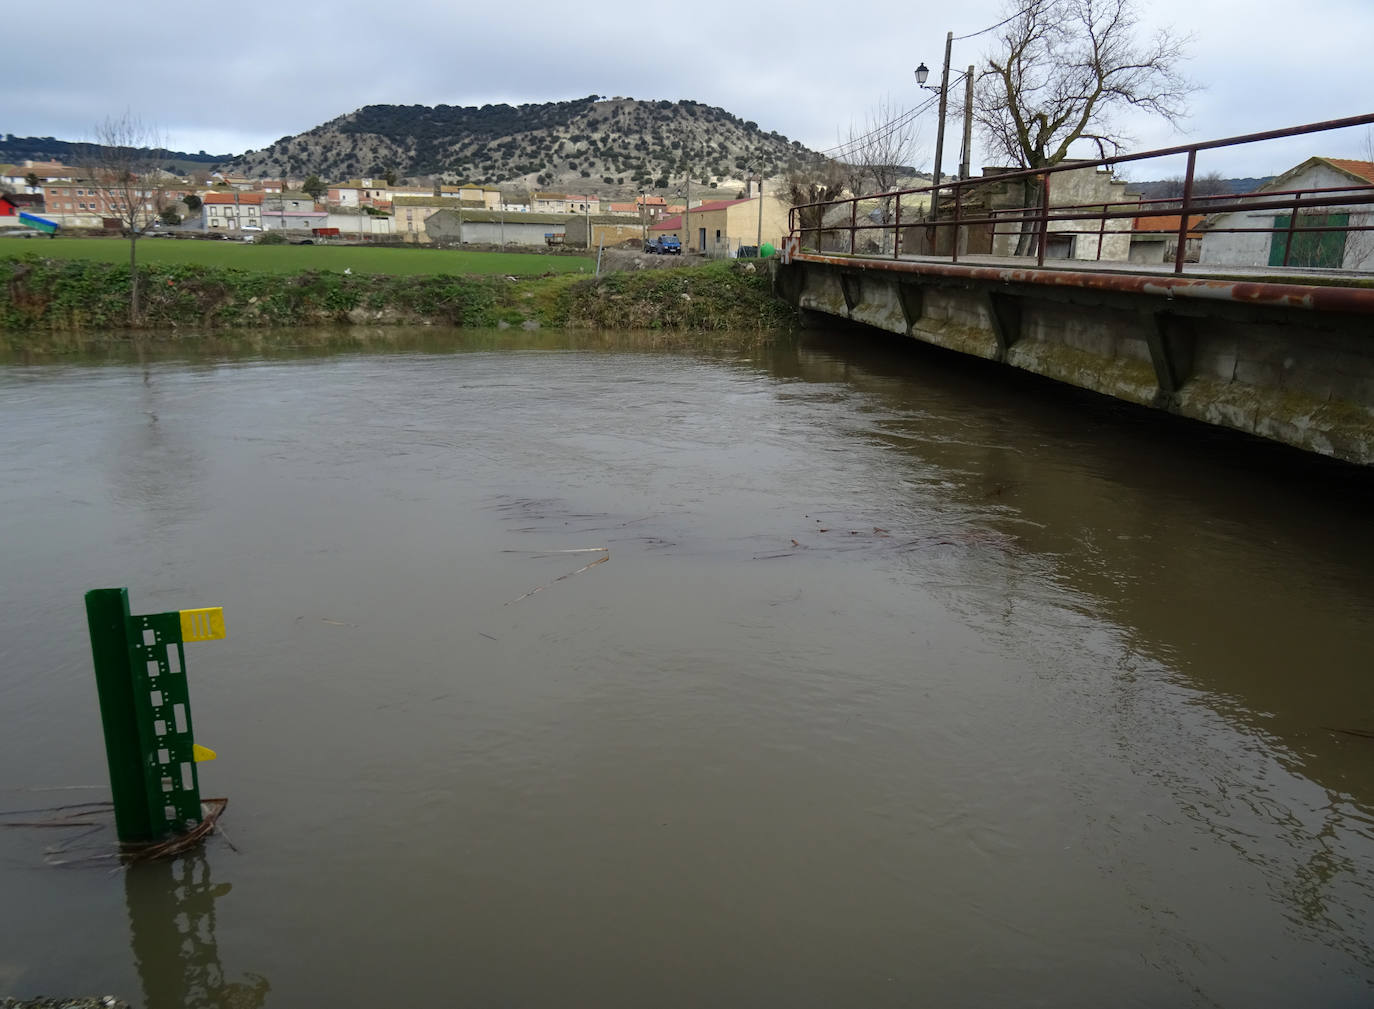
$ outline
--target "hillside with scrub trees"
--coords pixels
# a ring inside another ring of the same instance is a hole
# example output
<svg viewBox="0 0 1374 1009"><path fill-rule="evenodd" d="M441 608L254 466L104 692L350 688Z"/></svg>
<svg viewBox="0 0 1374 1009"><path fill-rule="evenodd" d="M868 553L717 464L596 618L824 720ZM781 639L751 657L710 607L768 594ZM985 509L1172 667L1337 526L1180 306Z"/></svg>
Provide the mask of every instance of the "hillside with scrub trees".
<svg viewBox="0 0 1374 1009"><path fill-rule="evenodd" d="M687 100L675 102L589 96L578 100L514 106L502 104L478 107L369 105L296 136L284 137L262 150L248 152L234 161L233 168L251 176L388 177L470 183L608 195L624 194L679 185L690 175L694 186L734 187L761 170L765 177L781 173L791 161L811 154L799 144L719 108Z"/></svg>

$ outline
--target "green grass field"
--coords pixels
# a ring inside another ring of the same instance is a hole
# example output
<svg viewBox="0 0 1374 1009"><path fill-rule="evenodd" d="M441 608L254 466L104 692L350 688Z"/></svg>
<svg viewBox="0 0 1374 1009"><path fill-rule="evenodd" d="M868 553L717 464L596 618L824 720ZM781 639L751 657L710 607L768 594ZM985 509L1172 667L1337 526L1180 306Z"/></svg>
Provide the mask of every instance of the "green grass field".
<svg viewBox="0 0 1374 1009"><path fill-rule="evenodd" d="M139 263L174 265L184 264L234 268L262 273L295 274L311 271L351 272L355 274L417 275L455 274L462 275L535 275L594 271L594 256L555 255L362 246L335 246L257 245L236 241L168 240L149 237L136 243ZM130 246L126 240L113 238L61 238L51 239L0 239L0 255L31 253L50 258L86 259L127 264Z"/></svg>

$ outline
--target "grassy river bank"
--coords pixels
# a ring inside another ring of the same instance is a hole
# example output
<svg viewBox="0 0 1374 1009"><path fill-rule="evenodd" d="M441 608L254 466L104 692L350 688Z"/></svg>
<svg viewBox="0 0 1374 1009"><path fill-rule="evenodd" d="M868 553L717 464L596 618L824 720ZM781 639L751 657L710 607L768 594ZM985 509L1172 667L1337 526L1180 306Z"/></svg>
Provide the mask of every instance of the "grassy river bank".
<svg viewBox="0 0 1374 1009"><path fill-rule="evenodd" d="M61 353L106 343L138 339L151 342L194 339L219 330L251 330L270 343L272 330L302 327L454 326L666 331L686 334L725 330L770 333L787 329L792 313L773 296L767 268L739 261L722 261L669 269L631 269L590 277L575 273L401 274L309 269L294 274L181 262L154 262L139 265L140 311L137 326L130 326L129 265L98 260L27 255L0 257L0 346L9 350Z"/></svg>

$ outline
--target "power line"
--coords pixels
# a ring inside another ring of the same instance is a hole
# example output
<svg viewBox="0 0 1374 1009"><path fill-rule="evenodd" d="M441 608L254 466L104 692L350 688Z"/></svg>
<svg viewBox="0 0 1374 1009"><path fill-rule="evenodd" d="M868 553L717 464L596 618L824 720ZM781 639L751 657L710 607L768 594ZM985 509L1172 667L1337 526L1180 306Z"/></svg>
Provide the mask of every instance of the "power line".
<svg viewBox="0 0 1374 1009"><path fill-rule="evenodd" d="M888 122L875 127L866 133L815 153L838 160L861 149L872 140L891 135L916 116L930 108L938 100L938 93L919 105ZM1030 4L998 23L973 33L954 37L953 41L971 39L995 30L1021 17L1031 13L1044 4L1047 0L1033 0ZM945 87L952 87L955 82L951 80Z"/></svg>
<svg viewBox="0 0 1374 1009"><path fill-rule="evenodd" d="M939 96L933 96L921 104L903 113L894 119L879 125L862 135L850 138L832 147L816 152L820 154L838 160L861 149L873 140L890 136L917 116L931 107Z"/></svg>
<svg viewBox="0 0 1374 1009"><path fill-rule="evenodd" d="M967 35L954 37L953 41L965 40L979 36L995 30L1033 11L1042 4L1045 0L1034 0L1029 6L1013 14L999 23Z"/></svg>

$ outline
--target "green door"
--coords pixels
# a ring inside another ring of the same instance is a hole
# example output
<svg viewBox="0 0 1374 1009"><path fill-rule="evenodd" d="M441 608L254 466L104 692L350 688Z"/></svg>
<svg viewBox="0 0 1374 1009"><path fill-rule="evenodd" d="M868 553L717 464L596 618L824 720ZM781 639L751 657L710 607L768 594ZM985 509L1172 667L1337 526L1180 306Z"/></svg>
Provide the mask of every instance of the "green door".
<svg viewBox="0 0 1374 1009"><path fill-rule="evenodd" d="M1288 230L1292 215L1278 215L1275 220L1275 230L1271 236L1269 266L1284 266L1285 247L1288 247L1288 267L1339 268L1343 265L1347 232L1341 231L1308 232L1293 231L1290 246ZM1346 226L1349 220L1349 213L1299 214L1297 228Z"/></svg>

